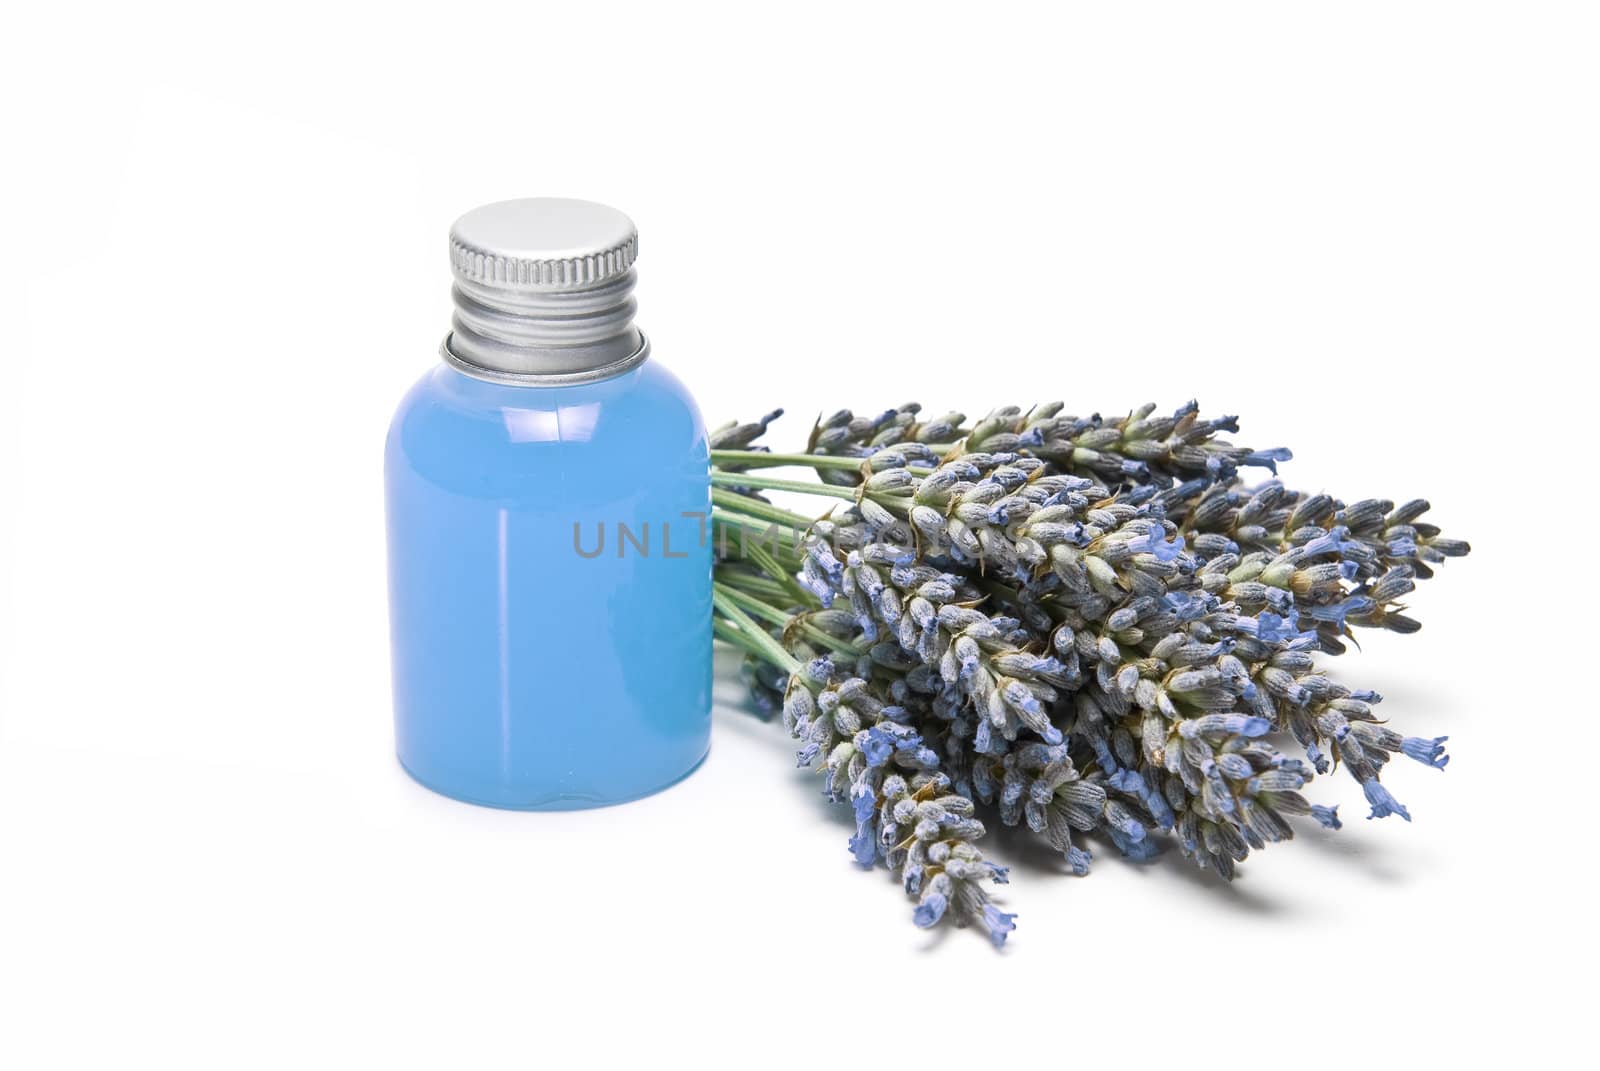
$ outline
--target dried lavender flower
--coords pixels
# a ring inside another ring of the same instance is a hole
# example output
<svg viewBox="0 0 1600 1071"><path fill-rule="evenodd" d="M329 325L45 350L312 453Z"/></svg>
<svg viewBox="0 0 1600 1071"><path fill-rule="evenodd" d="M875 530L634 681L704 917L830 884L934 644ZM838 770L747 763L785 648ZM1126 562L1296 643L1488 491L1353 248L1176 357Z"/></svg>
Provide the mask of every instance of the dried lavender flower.
<svg viewBox="0 0 1600 1071"><path fill-rule="evenodd" d="M1104 838L1130 859L1150 858L1165 835L1197 864L1230 878L1251 850L1292 837L1296 818L1339 829L1338 809L1310 803L1300 790L1339 764L1361 785L1374 817L1411 815L1379 779L1393 753L1443 770L1446 738L1403 736L1375 719L1376 692L1351 690L1325 676L1316 657L1341 652L1352 627L1416 630L1402 603L1436 563L1470 549L1420 520L1427 502L1354 501L1290 491L1275 479L1247 489L1239 471L1289 460L1288 450L1238 448L1217 436L1238 431L1234 417L1202 420L1193 402L1162 418L1148 405L1118 420L1070 417L1057 402L1028 409L1002 408L968 428L958 412L924 423L915 404L860 419L845 409L817 422L803 455L774 455L755 443L772 419L718 429L712 459L745 496L719 500L730 514L779 519L794 539L785 550L722 552L719 562L718 634L769 665L746 667L759 706L781 703L785 725L800 742L798 763L820 771L828 798L851 803L858 827L849 847L860 864L883 863L902 876L918 926L981 924L999 945L1015 919L988 902L981 882L1006 879L972 844L985 830L979 814L1031 830L1083 875L1092 860L1082 838ZM758 497L767 489L825 494L837 503L815 522L777 512ZM778 464L813 467L822 484L772 480L753 471ZM726 600L736 597L774 627L768 632ZM1277 742L1297 744L1305 759L1284 756Z"/></svg>

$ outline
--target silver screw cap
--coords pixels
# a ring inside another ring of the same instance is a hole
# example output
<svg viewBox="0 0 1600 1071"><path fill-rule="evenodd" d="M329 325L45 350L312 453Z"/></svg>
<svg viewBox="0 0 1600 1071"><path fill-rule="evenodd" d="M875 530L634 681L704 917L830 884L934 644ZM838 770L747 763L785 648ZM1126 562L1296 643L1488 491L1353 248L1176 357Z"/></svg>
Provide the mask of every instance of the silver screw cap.
<svg viewBox="0 0 1600 1071"><path fill-rule="evenodd" d="M625 371L646 359L649 345L633 323L637 231L632 221L618 210L589 201L555 198L530 198L493 203L465 213L451 228L449 246L454 279L452 332L442 348L443 357L462 371L485 379L531 385L556 385L605 378Z"/></svg>

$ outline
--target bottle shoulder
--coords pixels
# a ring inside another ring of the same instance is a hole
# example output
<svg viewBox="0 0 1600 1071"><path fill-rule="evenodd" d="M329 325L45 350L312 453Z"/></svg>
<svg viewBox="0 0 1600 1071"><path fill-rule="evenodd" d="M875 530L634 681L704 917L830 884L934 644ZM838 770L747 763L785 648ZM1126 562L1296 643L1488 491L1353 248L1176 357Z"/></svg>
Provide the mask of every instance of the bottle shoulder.
<svg viewBox="0 0 1600 1071"><path fill-rule="evenodd" d="M633 473L690 461L704 464L707 454L706 431L691 394L669 370L652 360L621 376L592 383L550 388L505 385L476 379L441 364L427 371L401 400L389 429L388 448L391 464L402 457L414 469L425 473L514 459L513 464L572 467L626 466Z"/></svg>

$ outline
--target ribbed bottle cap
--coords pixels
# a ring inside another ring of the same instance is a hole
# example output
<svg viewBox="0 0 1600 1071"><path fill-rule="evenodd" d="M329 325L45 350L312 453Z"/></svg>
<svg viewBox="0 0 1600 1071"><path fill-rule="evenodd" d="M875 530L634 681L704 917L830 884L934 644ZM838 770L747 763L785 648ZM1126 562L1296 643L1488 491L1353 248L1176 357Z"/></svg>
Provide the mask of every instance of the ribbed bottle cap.
<svg viewBox="0 0 1600 1071"><path fill-rule="evenodd" d="M648 345L633 323L637 231L632 221L618 210L589 201L555 198L530 198L493 203L467 212L451 227L449 247L455 283L453 329L442 350L444 357L464 372L492 380L537 385L556 385L608 377L631 368L647 357Z"/></svg>
<svg viewBox="0 0 1600 1071"><path fill-rule="evenodd" d="M493 203L470 211L457 220L450 231L451 264L457 279L494 287L550 289L590 287L624 274L637 256L638 234L632 219L612 207L588 201L558 198L530 198Z"/></svg>

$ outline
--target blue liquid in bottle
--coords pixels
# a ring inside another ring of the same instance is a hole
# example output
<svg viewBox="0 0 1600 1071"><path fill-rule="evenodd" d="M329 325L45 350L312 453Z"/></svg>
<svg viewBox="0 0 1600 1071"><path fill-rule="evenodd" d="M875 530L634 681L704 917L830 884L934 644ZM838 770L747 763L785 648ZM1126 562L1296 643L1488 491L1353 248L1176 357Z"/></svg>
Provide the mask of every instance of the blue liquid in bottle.
<svg viewBox="0 0 1600 1071"><path fill-rule="evenodd" d="M626 801L666 787L694 769L709 749L711 671L711 552L707 438L693 400L631 326L631 250L611 257L612 267L545 268L587 242L609 256L621 239L583 214L602 206L540 200L490 206L457 222L452 245L457 271L457 318L442 364L424 375L401 403L390 429L385 455L396 742L400 763L421 784L456 799L511 809L567 809ZM578 282L503 293L501 274L526 277L569 270ZM500 245L513 267L471 259ZM591 320L574 345L572 320Z"/></svg>

